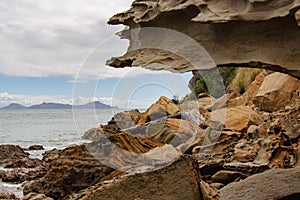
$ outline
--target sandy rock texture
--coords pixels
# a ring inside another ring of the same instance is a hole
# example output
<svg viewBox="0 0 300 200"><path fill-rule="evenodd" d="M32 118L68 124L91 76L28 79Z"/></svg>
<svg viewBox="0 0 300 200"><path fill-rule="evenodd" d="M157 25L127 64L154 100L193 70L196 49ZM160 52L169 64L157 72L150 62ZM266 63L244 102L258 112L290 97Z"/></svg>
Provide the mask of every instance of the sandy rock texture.
<svg viewBox="0 0 300 200"><path fill-rule="evenodd" d="M105 185L100 185L82 192L71 197L68 199L77 199L98 200L107 199L105 200L122 199L141 199L154 200L158 199L163 200L183 200L181 199L197 200L201 199L201 196L199 188L200 175L197 170L197 161L188 156L183 156L170 164L168 166L151 171L143 173L126 176Z"/></svg>
<svg viewBox="0 0 300 200"><path fill-rule="evenodd" d="M113 16L107 23L114 25L123 24L127 26L120 36L130 40L130 46L127 53L123 56L111 59L106 63L114 67L141 66L156 70L164 69L176 72L183 72L195 70L212 68L216 65L222 66L230 64L232 66L265 68L288 73L299 78L300 53L299 48L300 44L299 15L300 1L272 0L219 1L215 0L208 1L200 0L161 0L157 1L147 0L135 0L128 11ZM156 29L151 30L144 27L159 27L173 30L169 31ZM189 38L179 36L172 31L177 31L189 37ZM198 43L206 50L204 51L197 47ZM192 65L185 60L193 60ZM206 59L208 54L212 59ZM135 30L137 28L145 28Z"/></svg>

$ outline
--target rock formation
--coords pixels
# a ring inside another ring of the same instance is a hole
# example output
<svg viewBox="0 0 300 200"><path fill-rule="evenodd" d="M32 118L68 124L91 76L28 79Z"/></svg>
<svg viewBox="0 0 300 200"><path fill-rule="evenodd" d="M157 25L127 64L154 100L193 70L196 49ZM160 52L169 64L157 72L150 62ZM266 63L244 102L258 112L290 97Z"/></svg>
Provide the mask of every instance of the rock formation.
<svg viewBox="0 0 300 200"><path fill-rule="evenodd" d="M220 199L225 200L238 200L242 199L249 200L255 199L259 200L276 199L285 199L284 197L288 197L286 199L298 199L300 196L300 188L299 184L300 176L300 168L298 167L293 169L289 169L281 170L283 169L270 170L266 172L260 174L254 175L242 181L230 184L220 190ZM265 190L266 187L268 191Z"/></svg>
<svg viewBox="0 0 300 200"><path fill-rule="evenodd" d="M68 147L62 151L59 155L57 159L53 160L50 164L49 170L47 174L40 179L26 185L25 184L24 193L26 195L32 192L41 193L46 195L54 199L61 199L65 196L73 193L97 183L100 179L111 173L114 169L104 165L97 160L86 148L83 144L78 146Z"/></svg>
<svg viewBox="0 0 300 200"><path fill-rule="evenodd" d="M285 108L286 105L294 101L294 100L298 94L297 95L297 91L300 87L300 84L298 80L287 75L284 75L280 73L274 73L266 77L262 85L259 89L254 99L253 100L254 104L261 110L269 112L276 111L280 110Z"/></svg>
<svg viewBox="0 0 300 200"><path fill-rule="evenodd" d="M191 0L182 1L178 0L161 0L157 1L147 0L135 0L128 11L113 16L108 23L113 25L122 24L127 26L119 35L130 40L130 46L127 53L123 56L112 59L106 63L114 67L139 66L156 70L169 70L175 72L183 72L211 68L215 66L255 67L275 70L290 74L300 79L299 65L300 61L300 42L299 15L300 1L272 0L217 1ZM156 62L160 65L152 65ZM175 31L184 34L175 33ZM200 48L199 45L205 49Z"/></svg>
<svg viewBox="0 0 300 200"><path fill-rule="evenodd" d="M201 194L199 189L200 175L197 170L197 161L188 156L183 156L166 167L143 173L135 174L123 177L110 183L92 187L80 193L70 197L69 199L78 199L97 200L108 199L106 200L115 199L141 199L154 200L158 199L165 200L169 199L178 200L186 199L193 200L197 200L201 199Z"/></svg>
<svg viewBox="0 0 300 200"><path fill-rule="evenodd" d="M36 159L29 158L29 153L25 152L20 146L10 145L0 145L0 165L2 165L7 168L18 168L22 167L25 168L33 168L41 164L40 160Z"/></svg>

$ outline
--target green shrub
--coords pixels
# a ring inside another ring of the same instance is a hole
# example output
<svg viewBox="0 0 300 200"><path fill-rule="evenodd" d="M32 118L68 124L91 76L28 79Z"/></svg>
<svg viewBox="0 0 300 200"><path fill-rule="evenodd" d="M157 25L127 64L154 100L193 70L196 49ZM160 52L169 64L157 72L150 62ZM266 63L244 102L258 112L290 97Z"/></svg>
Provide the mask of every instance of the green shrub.
<svg viewBox="0 0 300 200"><path fill-rule="evenodd" d="M224 86L227 87L232 81L235 78L236 74L236 68L232 67L224 67L220 68L217 68L209 70L201 71L201 76L194 86L192 88L193 92L196 96L201 93L208 93L217 98L223 95L224 95L225 90Z"/></svg>

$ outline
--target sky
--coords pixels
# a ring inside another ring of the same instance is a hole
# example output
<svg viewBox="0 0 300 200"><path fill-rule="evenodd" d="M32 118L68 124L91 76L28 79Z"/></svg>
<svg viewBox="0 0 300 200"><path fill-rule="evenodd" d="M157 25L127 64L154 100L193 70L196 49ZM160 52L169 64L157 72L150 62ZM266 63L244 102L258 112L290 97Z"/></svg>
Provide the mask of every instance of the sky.
<svg viewBox="0 0 300 200"><path fill-rule="evenodd" d="M140 68L115 69L105 66L105 61L111 57L124 54L128 45L128 40L122 40L113 34L125 28L121 26L110 26L106 24L107 20L115 14L127 10L130 6L132 0L114 0L108 1L98 0L1 0L0 7L0 107L13 103L19 103L27 106L44 102L83 104L91 101L98 100L110 105L115 105L123 108L140 107L146 107L162 95L171 96L176 95L183 96L189 92L187 84L192 74L174 74L167 72L154 72Z"/></svg>

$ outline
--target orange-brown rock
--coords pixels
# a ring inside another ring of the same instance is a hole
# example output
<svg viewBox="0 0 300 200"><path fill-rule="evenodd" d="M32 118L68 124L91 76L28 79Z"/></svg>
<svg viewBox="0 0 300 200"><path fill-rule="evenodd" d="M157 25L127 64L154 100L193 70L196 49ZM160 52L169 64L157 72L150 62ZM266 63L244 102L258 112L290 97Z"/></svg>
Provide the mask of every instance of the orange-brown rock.
<svg viewBox="0 0 300 200"><path fill-rule="evenodd" d="M252 106L253 104L253 100L258 91L262 84L264 80L265 76L265 72L261 72L260 74L256 76L255 80L251 83L243 95L235 98L228 101L228 107L236 107L242 105L248 106Z"/></svg>
<svg viewBox="0 0 300 200"><path fill-rule="evenodd" d="M190 139L194 137L196 134L202 130L199 126L189 121L180 119L172 118L165 118L158 120L145 124L141 126L126 130L127 131L132 134L136 135L137 134L143 137L147 137L152 139L155 141L165 144L171 144L175 147L176 147L186 142Z"/></svg>
<svg viewBox="0 0 300 200"><path fill-rule="evenodd" d="M260 148L258 144L254 144L245 140L241 140L235 147L235 153L234 157L236 161L241 162L250 162L254 161L258 154L259 148Z"/></svg>
<svg viewBox="0 0 300 200"><path fill-rule="evenodd" d="M211 116L211 120L216 121L218 121L224 123L226 128L232 130L240 132L247 132L247 129L252 125L258 125L262 124L263 121L261 117L249 107L245 106L240 106L236 107L231 108L214 111L212 112Z"/></svg>
<svg viewBox="0 0 300 200"><path fill-rule="evenodd" d="M121 112L114 115L112 119L108 123L108 125L113 126L116 128L124 129L132 127L136 125L139 121L142 116L142 114L136 109L134 110Z"/></svg>
<svg viewBox="0 0 300 200"><path fill-rule="evenodd" d="M122 149L129 152L140 153L144 153L149 151L149 150L163 145L162 143L154 141L153 139L145 137L137 136L132 135L126 132L121 131L118 129L111 128L110 126L102 126L102 129L108 140L121 149Z"/></svg>
<svg viewBox="0 0 300 200"><path fill-rule="evenodd" d="M126 176L107 184L92 187L70 197L69 199L104 200L110 200L117 199L130 200L137 199L158 200L156 199L167 200L171 199L176 200L188 199L191 200L197 200L202 199L199 183L200 181L200 176L197 167L197 161L188 156L183 156L165 167L159 168L152 171Z"/></svg>
<svg viewBox="0 0 300 200"><path fill-rule="evenodd" d="M201 181L200 183L201 193L202 191L203 200L219 200L219 193L216 189L212 187L207 183L205 181Z"/></svg>
<svg viewBox="0 0 300 200"><path fill-rule="evenodd" d="M288 105L292 103L295 98L299 98L296 91L300 89L300 81L288 75L276 72L269 75L265 77L265 78L262 85L255 96L253 101L256 106L260 108L260 110L271 112L273 111L277 111L281 109L283 109Z"/></svg>
<svg viewBox="0 0 300 200"><path fill-rule="evenodd" d="M240 172L235 171L231 171L221 170L212 176L210 181L220 183L227 184L232 182L239 181L248 177L244 174Z"/></svg>
<svg viewBox="0 0 300 200"><path fill-rule="evenodd" d="M152 121L166 116L175 114L179 112L180 112L180 108L171 100L164 96L162 96L158 101L150 106L145 112L140 119L138 123L140 125L150 121Z"/></svg>

